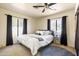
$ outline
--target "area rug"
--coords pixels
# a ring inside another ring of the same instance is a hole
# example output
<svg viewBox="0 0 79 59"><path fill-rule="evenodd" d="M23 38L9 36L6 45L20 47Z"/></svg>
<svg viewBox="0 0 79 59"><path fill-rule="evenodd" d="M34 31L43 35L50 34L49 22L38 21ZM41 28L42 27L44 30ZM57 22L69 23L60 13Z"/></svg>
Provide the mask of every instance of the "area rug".
<svg viewBox="0 0 79 59"><path fill-rule="evenodd" d="M65 49L60 47L53 46L49 46L44 48L40 51L40 55L43 56L73 56L75 55Z"/></svg>

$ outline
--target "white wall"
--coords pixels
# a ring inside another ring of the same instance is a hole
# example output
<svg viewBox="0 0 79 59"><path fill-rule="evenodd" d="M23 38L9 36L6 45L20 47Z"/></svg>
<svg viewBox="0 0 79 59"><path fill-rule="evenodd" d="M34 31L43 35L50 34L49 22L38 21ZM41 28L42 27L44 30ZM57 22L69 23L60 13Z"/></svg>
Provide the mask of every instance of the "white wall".
<svg viewBox="0 0 79 59"><path fill-rule="evenodd" d="M68 16L67 19L67 37L68 41L66 42L68 42L68 46L73 47L74 47L75 43L75 33L76 25L75 12L75 8L70 10L65 11L52 15L42 18L41 17L38 21L38 24L37 29L47 29L47 19L59 18L60 17L64 16Z"/></svg>
<svg viewBox="0 0 79 59"><path fill-rule="evenodd" d="M28 34L33 33L37 30L36 24L37 26L38 24L37 23L37 19L32 20L34 19L30 20L28 20L27 27L27 32Z"/></svg>
<svg viewBox="0 0 79 59"><path fill-rule="evenodd" d="M6 34L7 26L6 28L7 24L6 26L7 22L7 19L5 14L9 14L14 16L18 16L19 17L28 19L27 23L28 21L27 28L27 33L33 33L35 30L35 19L31 17L29 17L25 15L14 12L3 9L0 8L0 47L7 45L6 44Z"/></svg>

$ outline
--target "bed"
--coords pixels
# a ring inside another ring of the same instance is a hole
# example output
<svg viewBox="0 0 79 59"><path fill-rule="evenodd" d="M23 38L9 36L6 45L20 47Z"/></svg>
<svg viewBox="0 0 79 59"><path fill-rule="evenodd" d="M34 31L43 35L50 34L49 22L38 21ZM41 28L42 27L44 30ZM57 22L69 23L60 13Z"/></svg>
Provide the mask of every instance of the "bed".
<svg viewBox="0 0 79 59"><path fill-rule="evenodd" d="M38 49L45 46L49 44L53 41L53 38L52 31L37 31L33 34L25 34L18 37L17 38L18 42L24 45L24 46L29 48L32 54L32 55L36 55L38 51Z"/></svg>

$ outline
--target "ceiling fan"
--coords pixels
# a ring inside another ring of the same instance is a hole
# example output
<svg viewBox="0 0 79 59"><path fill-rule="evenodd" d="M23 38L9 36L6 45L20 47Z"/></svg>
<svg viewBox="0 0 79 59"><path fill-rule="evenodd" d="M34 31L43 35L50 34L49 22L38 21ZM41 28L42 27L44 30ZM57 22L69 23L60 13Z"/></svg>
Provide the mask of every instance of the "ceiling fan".
<svg viewBox="0 0 79 59"><path fill-rule="evenodd" d="M51 9L50 6L57 4L55 3L51 3L47 4L49 3L44 3L44 5L37 5L32 7L37 8L45 7L44 8L44 10L43 8L42 13L44 13L46 9L47 8L53 10L55 9Z"/></svg>

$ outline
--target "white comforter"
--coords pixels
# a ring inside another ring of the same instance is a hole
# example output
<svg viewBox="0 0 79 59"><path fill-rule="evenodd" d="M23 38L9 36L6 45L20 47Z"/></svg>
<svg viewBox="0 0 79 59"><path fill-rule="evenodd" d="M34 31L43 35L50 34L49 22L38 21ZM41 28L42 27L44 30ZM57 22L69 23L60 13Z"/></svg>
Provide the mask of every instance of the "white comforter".
<svg viewBox="0 0 79 59"><path fill-rule="evenodd" d="M17 38L18 41L22 44L27 47L31 50L32 55L36 55L39 48L47 45L53 40L53 36L51 35L43 35L43 36L32 34L28 34L26 35L22 35ZM42 38L43 40L44 41L40 41L37 39Z"/></svg>

